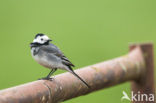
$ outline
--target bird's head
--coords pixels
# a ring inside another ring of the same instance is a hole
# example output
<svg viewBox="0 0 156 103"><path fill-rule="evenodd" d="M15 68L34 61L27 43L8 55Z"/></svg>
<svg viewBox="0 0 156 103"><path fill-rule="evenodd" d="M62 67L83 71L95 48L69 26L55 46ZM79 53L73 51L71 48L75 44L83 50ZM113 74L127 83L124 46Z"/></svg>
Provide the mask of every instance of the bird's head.
<svg viewBox="0 0 156 103"><path fill-rule="evenodd" d="M47 35L40 33L36 35L33 41L33 43L37 43L41 44L50 43L48 42L52 41Z"/></svg>
<svg viewBox="0 0 156 103"><path fill-rule="evenodd" d="M47 35L40 33L38 33L35 37L33 41L30 45L32 48L32 46L43 45L49 44L50 41L52 41Z"/></svg>

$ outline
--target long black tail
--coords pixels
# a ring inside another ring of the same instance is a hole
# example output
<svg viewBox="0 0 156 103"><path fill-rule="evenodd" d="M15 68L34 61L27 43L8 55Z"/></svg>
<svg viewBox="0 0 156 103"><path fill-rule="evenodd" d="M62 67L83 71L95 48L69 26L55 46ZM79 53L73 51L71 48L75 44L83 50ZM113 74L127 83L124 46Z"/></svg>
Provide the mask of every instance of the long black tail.
<svg viewBox="0 0 156 103"><path fill-rule="evenodd" d="M70 70L71 73L79 79L89 88L91 88L85 81L72 70Z"/></svg>

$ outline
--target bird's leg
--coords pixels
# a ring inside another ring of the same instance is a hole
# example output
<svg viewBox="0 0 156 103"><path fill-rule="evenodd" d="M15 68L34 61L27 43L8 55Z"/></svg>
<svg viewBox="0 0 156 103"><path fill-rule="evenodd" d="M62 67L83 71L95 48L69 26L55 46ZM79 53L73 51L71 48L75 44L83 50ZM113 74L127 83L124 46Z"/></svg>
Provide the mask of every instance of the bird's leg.
<svg viewBox="0 0 156 103"><path fill-rule="evenodd" d="M54 70L53 68L47 76L47 78L51 78L50 77L57 69L56 67Z"/></svg>
<svg viewBox="0 0 156 103"><path fill-rule="evenodd" d="M48 75L45 77L41 79L45 80L51 80L53 79L49 77L58 69L56 68L54 69L52 69Z"/></svg>

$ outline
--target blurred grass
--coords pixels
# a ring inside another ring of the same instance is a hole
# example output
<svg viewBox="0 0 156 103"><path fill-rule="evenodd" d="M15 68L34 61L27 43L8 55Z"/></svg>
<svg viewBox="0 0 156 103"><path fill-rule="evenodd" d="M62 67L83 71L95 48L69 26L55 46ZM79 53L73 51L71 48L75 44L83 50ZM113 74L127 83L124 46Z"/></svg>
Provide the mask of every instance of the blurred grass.
<svg viewBox="0 0 156 103"><path fill-rule="evenodd" d="M155 45L156 37L156 16L155 9L156 1L152 0L118 0L81 0L77 1L69 0L56 0L58 1L47 0L43 1L43 0L0 0L0 59L0 89L2 89L21 84L35 80L46 75L50 71L42 67L33 60L30 53L29 43L32 41L36 33L44 33L53 39L53 43L60 47L60 48L65 54L76 66L78 68L96 63L123 55L128 52L128 44L131 42L141 42L152 41ZM66 103L94 103L96 102L101 103L105 102L110 103L121 103L122 91L124 90L130 94L130 83L124 83L124 84L116 86L93 93L86 96L82 96L65 102ZM54 74L58 74L64 72L64 71L59 70ZM125 100L123 103L128 103L130 102Z"/></svg>

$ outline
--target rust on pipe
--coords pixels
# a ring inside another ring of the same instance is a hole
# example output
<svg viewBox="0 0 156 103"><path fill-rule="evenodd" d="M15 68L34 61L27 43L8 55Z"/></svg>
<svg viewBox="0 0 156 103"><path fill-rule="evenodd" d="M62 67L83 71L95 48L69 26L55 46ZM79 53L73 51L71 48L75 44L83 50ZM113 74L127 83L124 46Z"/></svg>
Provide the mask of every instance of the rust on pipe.
<svg viewBox="0 0 156 103"><path fill-rule="evenodd" d="M133 80L139 80L141 76L145 73L145 63L142 51L140 47L141 46L137 46L128 54L115 59L103 62L94 65L88 66L74 71L78 74L78 75L84 79L91 87L92 88L87 88L83 83L71 74L69 73L65 73L58 75L56 75L52 81L42 80L40 80L33 82L21 85L0 91L0 103L55 103L67 100L72 98L90 93L94 91L98 90L128 81Z"/></svg>
<svg viewBox="0 0 156 103"><path fill-rule="evenodd" d="M132 81L131 84L131 88L134 94L144 94L149 96L151 94L155 95L156 97L155 92L154 76L154 58L153 47L152 43L151 43L146 44L148 43L140 45L140 47L143 53L145 61L146 66L145 69L146 67L145 74L144 72L140 79L136 81ZM146 97L139 99L141 98L137 96L139 95L136 96L137 100L138 101L134 100L133 99L133 103L156 103L155 99L154 101L149 101ZM134 51L132 50L135 49L137 45L138 44L135 44L130 46L130 51Z"/></svg>

